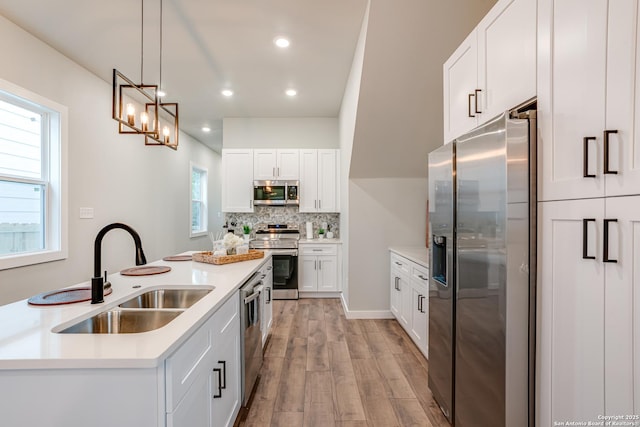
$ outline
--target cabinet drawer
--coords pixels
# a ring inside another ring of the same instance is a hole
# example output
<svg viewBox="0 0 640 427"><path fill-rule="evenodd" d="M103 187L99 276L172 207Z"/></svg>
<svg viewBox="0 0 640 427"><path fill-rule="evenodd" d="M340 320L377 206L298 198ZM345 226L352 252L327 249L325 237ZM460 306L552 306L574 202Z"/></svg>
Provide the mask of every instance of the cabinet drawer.
<svg viewBox="0 0 640 427"><path fill-rule="evenodd" d="M212 317L212 322L211 326L214 334L224 334L235 318L239 316L239 297L238 293L234 293L215 313Z"/></svg>
<svg viewBox="0 0 640 427"><path fill-rule="evenodd" d="M414 283L424 286L428 286L429 280L429 270L417 264L412 263L412 271L411 276Z"/></svg>
<svg viewBox="0 0 640 427"><path fill-rule="evenodd" d="M165 361L166 377L166 398L167 412L173 412L196 379L206 374L213 351L212 342L212 319L210 319L201 327L171 356Z"/></svg>
<svg viewBox="0 0 640 427"><path fill-rule="evenodd" d="M299 251L301 255L337 255L337 245L333 244L324 244L322 245L300 245Z"/></svg>
<svg viewBox="0 0 640 427"><path fill-rule="evenodd" d="M391 267L407 274L411 274L411 262L405 258L398 255L392 253L391 256Z"/></svg>

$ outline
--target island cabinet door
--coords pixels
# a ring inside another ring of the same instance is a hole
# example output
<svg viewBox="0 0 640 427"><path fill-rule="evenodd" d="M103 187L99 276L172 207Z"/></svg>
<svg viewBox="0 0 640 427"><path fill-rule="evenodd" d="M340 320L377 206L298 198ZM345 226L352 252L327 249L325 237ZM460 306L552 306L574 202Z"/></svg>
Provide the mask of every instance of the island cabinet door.
<svg viewBox="0 0 640 427"><path fill-rule="evenodd" d="M167 414L167 427L212 427L211 410L211 383L212 377L204 375L200 377L189 389L183 399L177 407L174 412Z"/></svg>

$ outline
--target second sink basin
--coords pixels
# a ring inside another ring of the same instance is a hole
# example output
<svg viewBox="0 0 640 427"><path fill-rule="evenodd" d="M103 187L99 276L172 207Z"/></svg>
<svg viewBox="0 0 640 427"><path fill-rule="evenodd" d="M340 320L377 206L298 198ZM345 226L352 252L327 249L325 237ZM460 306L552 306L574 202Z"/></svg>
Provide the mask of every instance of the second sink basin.
<svg viewBox="0 0 640 427"><path fill-rule="evenodd" d="M71 326L59 332L62 333L114 334L131 333L138 333L151 331L164 326L183 312L176 310L171 311L153 310L110 310L98 314L92 317Z"/></svg>
<svg viewBox="0 0 640 427"><path fill-rule="evenodd" d="M190 307L209 293L211 292L211 289L158 289L143 293L121 304L119 306L123 308L168 309L185 309Z"/></svg>

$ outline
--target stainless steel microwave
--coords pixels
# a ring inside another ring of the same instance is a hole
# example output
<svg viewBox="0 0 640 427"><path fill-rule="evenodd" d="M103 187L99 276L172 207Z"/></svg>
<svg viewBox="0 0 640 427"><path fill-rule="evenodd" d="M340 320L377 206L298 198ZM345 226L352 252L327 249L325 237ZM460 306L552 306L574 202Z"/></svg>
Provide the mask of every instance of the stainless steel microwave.
<svg viewBox="0 0 640 427"><path fill-rule="evenodd" d="M258 181L254 181L254 190L253 195L254 201L253 205L269 205L274 206L295 205L299 205L299 181L287 180L262 180Z"/></svg>

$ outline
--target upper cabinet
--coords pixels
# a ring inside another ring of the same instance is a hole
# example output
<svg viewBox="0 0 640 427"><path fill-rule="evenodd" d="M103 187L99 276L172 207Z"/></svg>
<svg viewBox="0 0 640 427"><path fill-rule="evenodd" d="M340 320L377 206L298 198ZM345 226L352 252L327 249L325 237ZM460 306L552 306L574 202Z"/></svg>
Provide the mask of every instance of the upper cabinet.
<svg viewBox="0 0 640 427"><path fill-rule="evenodd" d="M253 180L298 180L300 176L299 169L299 149L254 149L253 176Z"/></svg>
<svg viewBox="0 0 640 427"><path fill-rule="evenodd" d="M540 152L539 173L542 183L539 193L539 200L552 200L640 194L640 143L638 135L640 112L637 86L640 77L637 33L639 18L637 0L618 0L611 2L604 0L540 0L539 19L538 96Z"/></svg>
<svg viewBox="0 0 640 427"><path fill-rule="evenodd" d="M333 149L301 149L300 154L300 199L299 212L339 212L339 150Z"/></svg>
<svg viewBox="0 0 640 427"><path fill-rule="evenodd" d="M222 178L221 199L223 212L253 212L253 163L254 157L253 150L249 149L222 149Z"/></svg>
<svg viewBox="0 0 640 427"><path fill-rule="evenodd" d="M444 88L444 143L448 142L494 117L500 113L536 96L536 0L499 0L496 4L447 61L443 66Z"/></svg>

